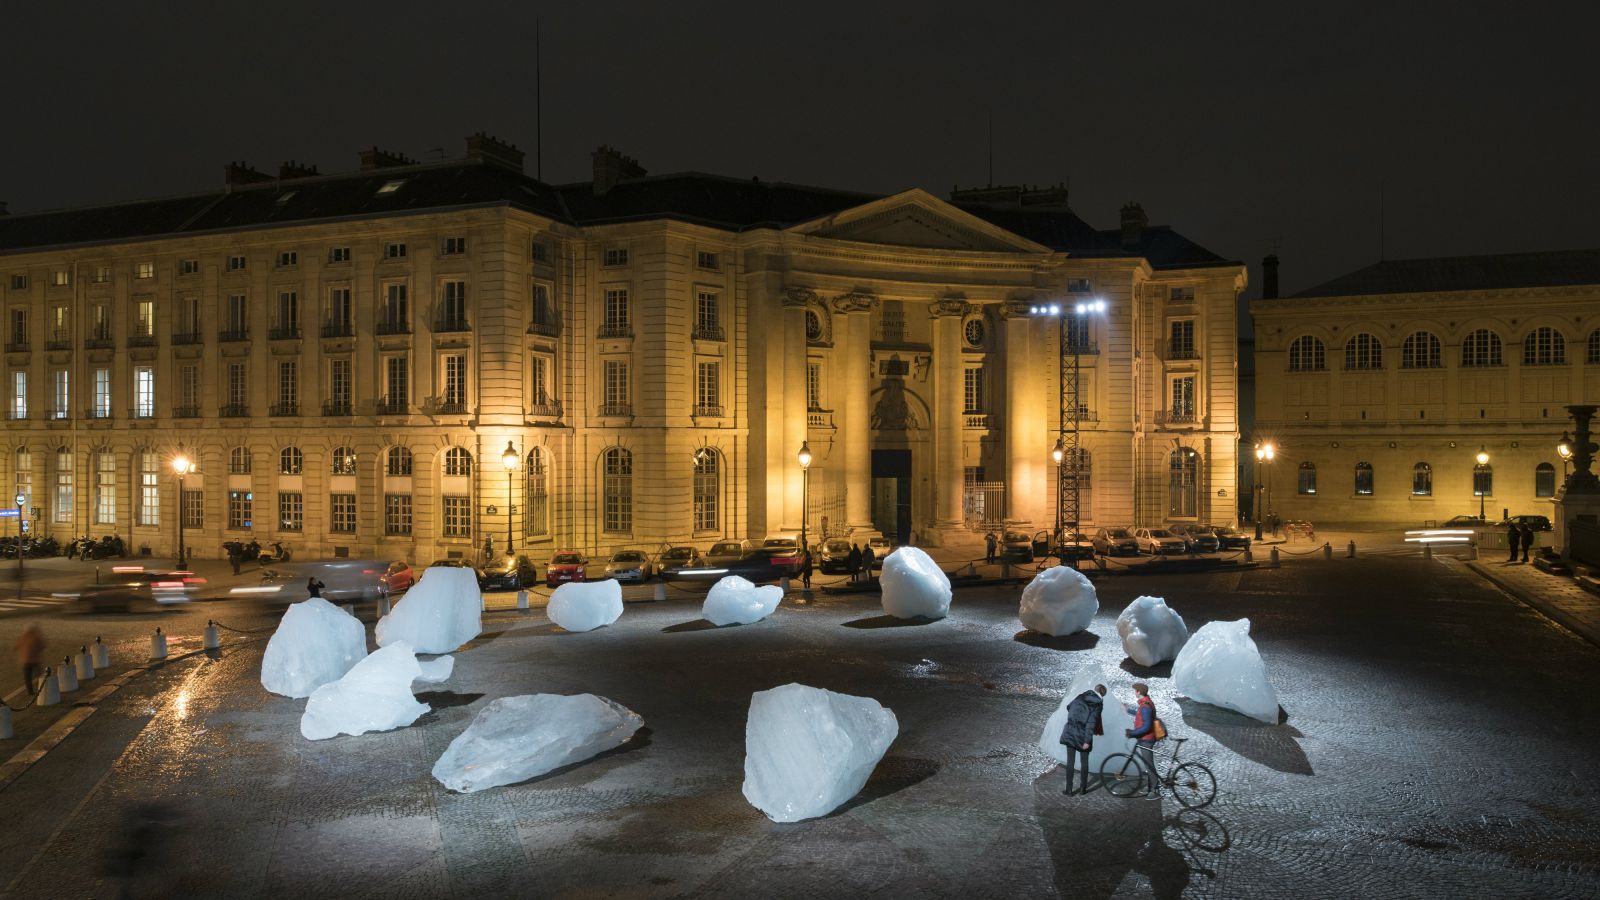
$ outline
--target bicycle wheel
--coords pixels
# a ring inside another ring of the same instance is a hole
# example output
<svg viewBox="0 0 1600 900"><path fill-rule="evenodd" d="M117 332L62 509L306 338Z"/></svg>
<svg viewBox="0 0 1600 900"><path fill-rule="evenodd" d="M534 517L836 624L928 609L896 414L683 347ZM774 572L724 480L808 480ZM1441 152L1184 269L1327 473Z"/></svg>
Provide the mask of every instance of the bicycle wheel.
<svg viewBox="0 0 1600 900"><path fill-rule="evenodd" d="M1171 774L1171 789L1175 798L1183 806L1190 809L1198 809L1208 805L1216 798L1216 782L1210 770L1201 764L1192 762L1179 765Z"/></svg>
<svg viewBox="0 0 1600 900"><path fill-rule="evenodd" d="M1131 797L1145 790L1147 778L1141 763L1130 754L1119 753L1108 756L1103 762L1100 771L1102 786L1114 796L1121 798Z"/></svg>

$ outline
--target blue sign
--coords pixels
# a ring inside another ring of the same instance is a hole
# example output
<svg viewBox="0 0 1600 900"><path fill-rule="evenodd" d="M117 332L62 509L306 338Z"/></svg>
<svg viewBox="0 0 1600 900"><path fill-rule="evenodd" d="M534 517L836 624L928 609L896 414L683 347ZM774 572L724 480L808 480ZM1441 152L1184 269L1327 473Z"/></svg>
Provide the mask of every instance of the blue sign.
<svg viewBox="0 0 1600 900"><path fill-rule="evenodd" d="M20 510L16 508L0 508L0 518L14 518L19 517Z"/></svg>

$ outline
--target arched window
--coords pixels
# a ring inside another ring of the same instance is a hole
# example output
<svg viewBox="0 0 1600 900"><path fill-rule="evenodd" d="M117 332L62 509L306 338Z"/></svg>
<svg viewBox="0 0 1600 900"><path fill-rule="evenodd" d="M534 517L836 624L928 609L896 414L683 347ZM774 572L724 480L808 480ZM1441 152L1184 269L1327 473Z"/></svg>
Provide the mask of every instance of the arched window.
<svg viewBox="0 0 1600 900"><path fill-rule="evenodd" d="M353 448L343 446L334 449L331 454L330 465L330 474L335 475L356 475L356 456Z"/></svg>
<svg viewBox="0 0 1600 900"><path fill-rule="evenodd" d="M1467 334L1462 343L1462 367L1497 367L1503 365L1502 341L1498 334L1488 329L1479 329Z"/></svg>
<svg viewBox="0 0 1600 900"><path fill-rule="evenodd" d="M1493 496L1493 479L1492 466L1486 463L1475 465L1473 471L1473 495L1479 497Z"/></svg>
<svg viewBox="0 0 1600 900"><path fill-rule="evenodd" d="M472 469L472 459L470 454L466 449L459 447L451 447L446 451L444 459L444 475L449 476L470 476Z"/></svg>
<svg viewBox="0 0 1600 900"><path fill-rule="evenodd" d="M534 448L528 453L524 472L525 484L525 504L526 510L524 520L525 534L531 537L549 534L548 517L549 468L545 452L540 448Z"/></svg>
<svg viewBox="0 0 1600 900"><path fill-rule="evenodd" d="M303 454L299 448L291 446L283 448L280 452L280 475L295 475L302 474L303 468Z"/></svg>
<svg viewBox="0 0 1600 900"><path fill-rule="evenodd" d="M1596 329L1590 333L1587 341L1586 364L1600 364L1600 329Z"/></svg>
<svg viewBox="0 0 1600 900"><path fill-rule="evenodd" d="M1382 349L1379 340L1371 333L1361 333L1352 337L1345 345L1345 370L1374 370L1382 368Z"/></svg>
<svg viewBox="0 0 1600 900"><path fill-rule="evenodd" d="M1292 372L1319 371L1325 369L1325 346L1321 340L1311 335L1304 335L1297 338L1290 344L1288 354L1288 370Z"/></svg>
<svg viewBox="0 0 1600 900"><path fill-rule="evenodd" d="M627 533L632 531L632 459L630 451L614 446L604 452L602 462L603 467L602 530L611 533Z"/></svg>
<svg viewBox="0 0 1600 900"><path fill-rule="evenodd" d="M692 508L693 530L697 532L707 532L720 531L720 482L718 457L715 451L703 447L694 454L693 465Z"/></svg>
<svg viewBox="0 0 1600 900"><path fill-rule="evenodd" d="M1297 493L1301 495L1316 495L1316 468L1313 462L1305 461L1300 464L1298 468Z"/></svg>
<svg viewBox="0 0 1600 900"><path fill-rule="evenodd" d="M1402 344L1401 368L1406 369L1437 368L1442 367L1440 339L1435 335L1426 331L1417 331L1408 336Z"/></svg>
<svg viewBox="0 0 1600 900"><path fill-rule="evenodd" d="M230 451L229 474L250 474L252 470L252 455L247 447L235 447Z"/></svg>
<svg viewBox="0 0 1600 900"><path fill-rule="evenodd" d="M808 342L816 343L823 340L824 334L822 321L816 310L808 309L805 312L805 321L806 335Z"/></svg>
<svg viewBox="0 0 1600 900"><path fill-rule="evenodd" d="M1545 498L1554 497L1556 484L1556 475L1554 465L1548 462L1543 462L1536 465L1535 478L1535 489L1536 497Z"/></svg>
<svg viewBox="0 0 1600 900"><path fill-rule="evenodd" d="M1169 457L1169 515L1173 517L1193 517L1198 515L1198 489L1199 455L1194 449L1184 447L1173 451Z"/></svg>
<svg viewBox="0 0 1600 900"><path fill-rule="evenodd" d="M412 472L413 458L411 451L404 447L396 446L389 449L386 456L386 475L399 477L410 476Z"/></svg>
<svg viewBox="0 0 1600 900"><path fill-rule="evenodd" d="M1413 480L1411 492L1413 496L1432 496L1432 474L1431 465L1426 462L1417 462L1413 468Z"/></svg>
<svg viewBox="0 0 1600 900"><path fill-rule="evenodd" d="M1536 329L1524 339L1523 365L1557 365L1566 363L1564 337L1552 327L1541 327Z"/></svg>
<svg viewBox="0 0 1600 900"><path fill-rule="evenodd" d="M1356 464L1354 471L1354 493L1358 496L1371 496L1374 492L1374 474L1372 465L1363 461Z"/></svg>

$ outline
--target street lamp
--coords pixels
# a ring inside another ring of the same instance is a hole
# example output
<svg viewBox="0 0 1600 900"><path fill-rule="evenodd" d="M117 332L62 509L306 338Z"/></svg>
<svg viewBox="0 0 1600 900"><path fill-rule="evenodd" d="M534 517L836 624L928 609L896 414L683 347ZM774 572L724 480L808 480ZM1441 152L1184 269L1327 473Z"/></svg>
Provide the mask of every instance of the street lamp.
<svg viewBox="0 0 1600 900"><path fill-rule="evenodd" d="M508 524L506 548L508 558L514 555L513 527L514 473L519 461L519 455L512 441L508 440L508 445L502 456L502 463L507 473L508 483L508 499L507 504Z"/></svg>
<svg viewBox="0 0 1600 900"><path fill-rule="evenodd" d="M1270 508L1271 500L1271 479L1272 469L1269 464L1275 460L1276 448L1272 442L1266 442L1257 446L1255 452L1259 464L1258 468L1264 469L1266 473L1265 486L1265 502L1257 512L1257 536L1259 540L1261 532L1262 512ZM1258 492L1261 487L1261 477L1258 471L1257 480Z"/></svg>
<svg viewBox="0 0 1600 900"><path fill-rule="evenodd" d="M23 513L23 508L27 500L26 495L20 491L13 497L17 510L18 532L17 549L18 591L20 599L22 593L22 586L24 570L24 559L22 533Z"/></svg>
<svg viewBox="0 0 1600 900"><path fill-rule="evenodd" d="M1485 507L1485 496L1487 492L1487 486L1484 482L1484 469L1487 465L1490 458L1484 445L1480 445L1480 450L1476 455L1477 469L1474 473L1474 488L1480 499L1480 522L1486 522Z"/></svg>
<svg viewBox="0 0 1600 900"><path fill-rule="evenodd" d="M1556 451L1563 463L1563 485L1565 481L1568 473L1568 465L1573 455L1572 446L1572 439L1569 433L1564 431L1557 446Z"/></svg>
<svg viewBox="0 0 1600 900"><path fill-rule="evenodd" d="M1255 540L1260 542L1263 538L1262 520L1263 516L1262 493L1263 488L1262 473L1266 451L1263 444L1257 443L1254 450L1257 465L1255 472L1254 494L1255 530Z"/></svg>
<svg viewBox="0 0 1600 900"><path fill-rule="evenodd" d="M803 553L809 556L809 547L807 537L808 497L809 467L813 458L807 441L803 440L797 455L797 460L802 470L802 517L800 535L800 544Z"/></svg>
<svg viewBox="0 0 1600 900"><path fill-rule="evenodd" d="M1054 534L1056 539L1056 550L1058 554L1058 561L1064 562L1060 555L1062 549L1060 545L1063 523L1063 493L1058 488ZM1058 480L1058 485L1060 485L1064 476L1063 464L1066 456L1066 450L1063 436L1058 435L1058 439L1051 452L1051 456L1057 468Z"/></svg>
<svg viewBox="0 0 1600 900"><path fill-rule="evenodd" d="M177 524L178 546L178 555L177 568L184 570L187 566L186 552L184 540L184 507L185 491L184 482L185 476L193 472L195 467L191 459L180 451L179 455L172 460L172 467L178 478Z"/></svg>

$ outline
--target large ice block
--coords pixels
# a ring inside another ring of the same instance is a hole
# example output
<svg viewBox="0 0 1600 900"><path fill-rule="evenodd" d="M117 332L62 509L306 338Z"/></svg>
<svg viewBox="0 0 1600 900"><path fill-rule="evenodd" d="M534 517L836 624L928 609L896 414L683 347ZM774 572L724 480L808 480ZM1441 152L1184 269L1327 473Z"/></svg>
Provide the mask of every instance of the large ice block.
<svg viewBox="0 0 1600 900"><path fill-rule="evenodd" d="M419 661L420 673L417 680L426 683L441 683L449 679L453 671L454 656L441 656L435 659L427 661Z"/></svg>
<svg viewBox="0 0 1600 900"><path fill-rule="evenodd" d="M783 589L774 585L758 586L739 576L727 576L720 579L708 593L702 607L702 616L714 625L751 624L765 618L776 610L783 596Z"/></svg>
<svg viewBox="0 0 1600 900"><path fill-rule="evenodd" d="M1126 654L1141 666L1153 666L1165 660L1175 659L1189 638L1185 623L1178 613L1167 606L1163 598L1142 595L1129 604L1118 617L1117 627Z"/></svg>
<svg viewBox="0 0 1600 900"><path fill-rule="evenodd" d="M548 604L547 615L557 625L570 632L584 632L608 625L616 621L623 612L621 586L616 580L607 580L595 582L574 582L563 584L554 591Z"/></svg>
<svg viewBox="0 0 1600 900"><path fill-rule="evenodd" d="M330 602L320 598L311 598L289 606L265 648L262 664L261 683L268 691L294 698L308 697L317 687L339 679L367 654L366 632L361 622Z"/></svg>
<svg viewBox="0 0 1600 900"><path fill-rule="evenodd" d="M311 694L302 717L301 732L308 740L320 740L341 734L354 735L375 731L384 731L409 725L431 708L418 702L412 694L412 682L421 676L421 669L411 647L405 641L397 641L366 656L338 680L321 686Z"/></svg>
<svg viewBox="0 0 1600 900"><path fill-rule="evenodd" d="M425 569L421 578L394 606L390 614L380 619L376 627L376 638L380 648L402 640L418 653L433 654L449 653L481 634L482 595L473 568L438 566Z"/></svg>
<svg viewBox="0 0 1600 900"><path fill-rule="evenodd" d="M465 731L454 739L432 769L433 777L453 791L468 792L522 781L586 759L626 743L643 724L641 716L609 699L589 694L573 695L539 694L498 698L485 706Z"/></svg>
<svg viewBox="0 0 1600 900"><path fill-rule="evenodd" d="M1178 654L1173 666L1172 679L1177 692L1198 701L1230 709L1271 724L1279 722L1279 703L1275 690L1267 679L1264 662L1250 634L1250 623L1247 618L1234 621L1211 621L1197 630Z"/></svg>
<svg viewBox="0 0 1600 900"><path fill-rule="evenodd" d="M899 731L896 716L874 700L793 683L753 694L747 720L744 797L775 822L792 822L828 814L859 792Z"/></svg>
<svg viewBox="0 0 1600 900"><path fill-rule="evenodd" d="M927 553L917 547L905 546L894 550L884 559L880 580L883 610L889 615L899 618L923 617L933 619L944 618L948 613L952 596L951 584L947 576Z"/></svg>
<svg viewBox="0 0 1600 900"><path fill-rule="evenodd" d="M1074 679L1055 711L1049 718L1039 740L1039 747L1047 755L1061 763L1068 762L1065 748L1060 742L1060 736L1068 718L1068 708L1073 699L1100 684L1107 686L1107 694L1103 697L1102 718L1103 733L1093 739L1089 762L1089 772L1097 774L1104 759L1111 754L1128 751L1133 742L1125 736L1125 731L1133 727L1135 719L1127 707L1135 702L1135 697L1126 680L1112 681L1107 678L1107 670L1100 666L1091 664L1085 666Z"/></svg>
<svg viewBox="0 0 1600 900"><path fill-rule="evenodd" d="M1024 626L1036 632L1054 636L1068 635L1088 628L1099 609L1096 589L1088 578L1070 566L1058 565L1041 571L1031 580L1022 593L1019 610L1019 618Z"/></svg>

